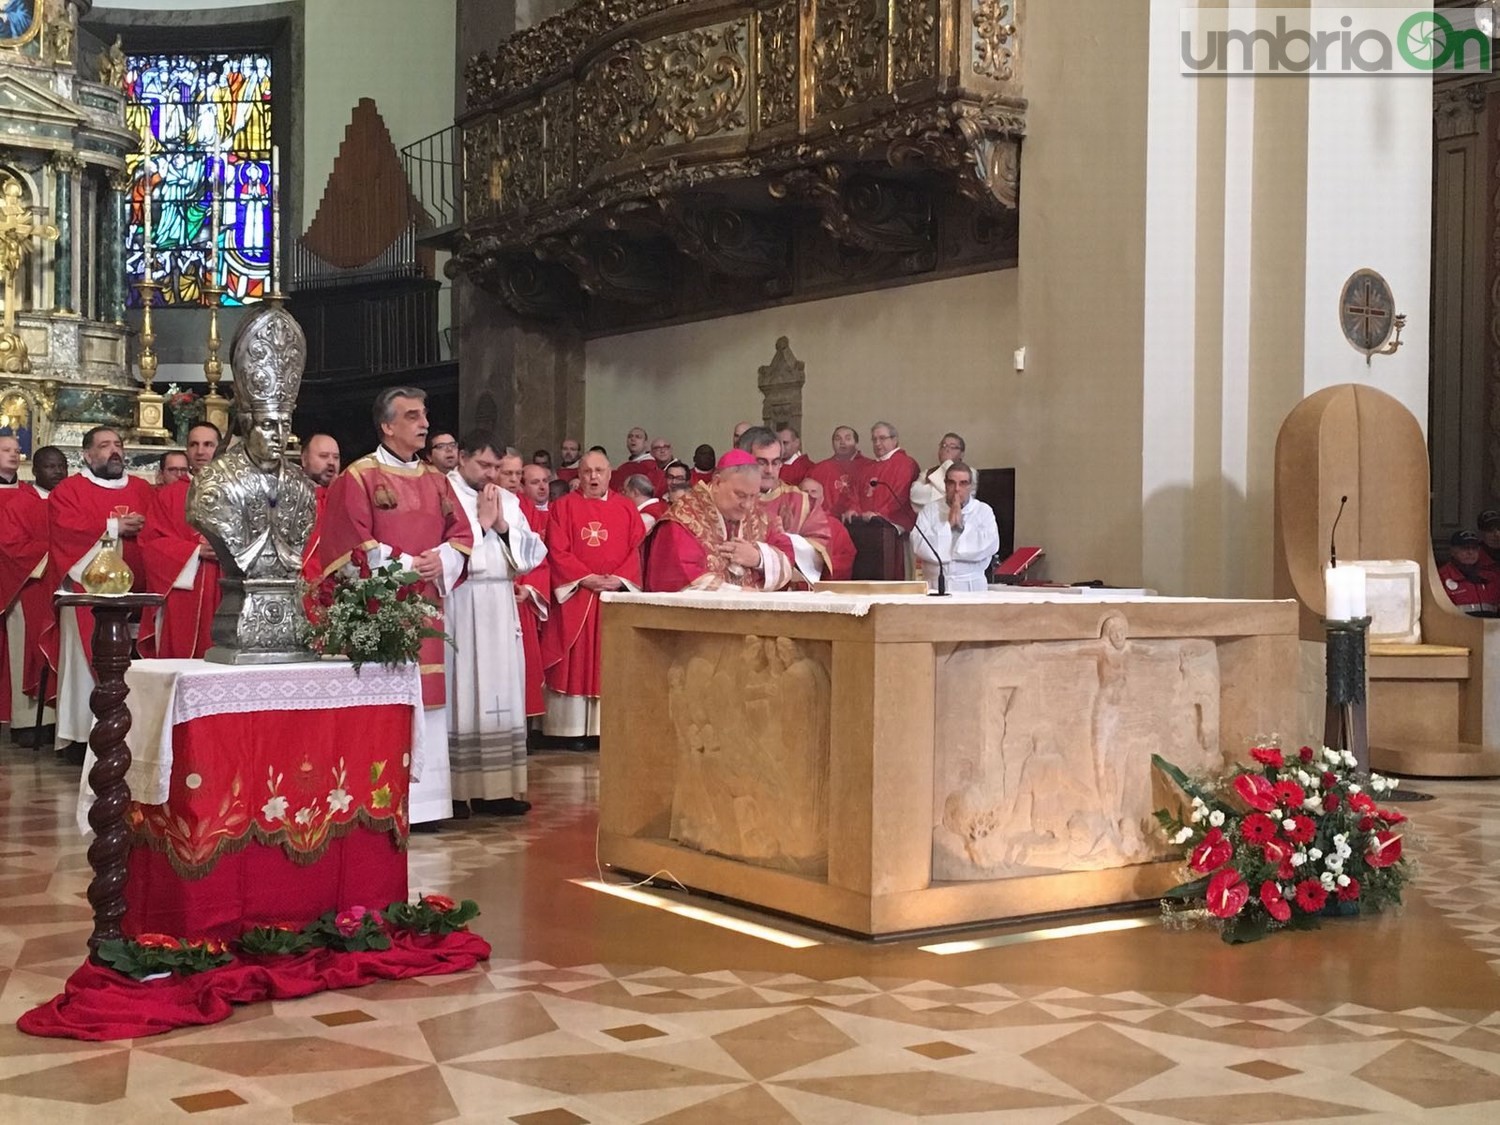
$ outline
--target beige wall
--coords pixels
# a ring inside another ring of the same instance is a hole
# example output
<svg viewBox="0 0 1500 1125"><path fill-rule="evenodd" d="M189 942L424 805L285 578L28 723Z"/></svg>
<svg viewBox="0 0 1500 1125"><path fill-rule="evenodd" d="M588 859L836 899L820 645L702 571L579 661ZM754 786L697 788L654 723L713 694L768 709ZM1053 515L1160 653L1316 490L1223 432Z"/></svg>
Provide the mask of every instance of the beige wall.
<svg viewBox="0 0 1500 1125"><path fill-rule="evenodd" d="M635 423L670 437L681 454L703 439L722 451L735 420L759 417L758 367L770 361L777 336L785 335L806 367L804 426L808 448L825 457L832 426L846 422L864 431L877 419L897 424L906 447L926 466L946 429L963 433L975 465L1017 467L1017 543L1044 545L1050 573L1069 579L1103 578L1130 585L1140 578L1142 312L1145 100L1144 30L1122 25L1115 0L1077 0L1065 5L1030 5L1027 13L1026 92L1032 104L1022 162L1022 221L1019 269L903 287L589 342L586 354L588 439L620 452L625 431ZM1013 371L1013 351L1027 347L1026 371ZM1109 32L1077 34L1089 24Z"/></svg>

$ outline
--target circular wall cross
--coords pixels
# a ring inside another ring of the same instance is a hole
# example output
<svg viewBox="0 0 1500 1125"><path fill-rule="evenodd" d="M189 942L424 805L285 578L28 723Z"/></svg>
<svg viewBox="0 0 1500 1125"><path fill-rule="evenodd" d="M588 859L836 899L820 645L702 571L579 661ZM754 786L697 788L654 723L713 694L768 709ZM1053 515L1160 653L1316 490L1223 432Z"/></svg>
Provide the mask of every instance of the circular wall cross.
<svg viewBox="0 0 1500 1125"><path fill-rule="evenodd" d="M1355 349L1368 356L1381 351L1389 341L1395 329L1395 301L1390 286L1382 276L1373 270L1359 269L1347 280L1342 289L1339 302L1340 323L1344 336Z"/></svg>

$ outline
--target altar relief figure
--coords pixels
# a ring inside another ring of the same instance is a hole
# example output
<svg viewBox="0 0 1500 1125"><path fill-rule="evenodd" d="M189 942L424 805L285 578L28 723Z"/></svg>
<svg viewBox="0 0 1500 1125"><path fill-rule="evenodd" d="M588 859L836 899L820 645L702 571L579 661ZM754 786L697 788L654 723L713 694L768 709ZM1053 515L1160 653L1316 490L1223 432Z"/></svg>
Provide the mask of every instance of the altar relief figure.
<svg viewBox="0 0 1500 1125"><path fill-rule="evenodd" d="M682 636L682 648L668 670L668 716L678 759L671 817L671 839L686 846L762 866L808 874L827 873L829 716L830 710L829 645L786 638Z"/></svg>
<svg viewBox="0 0 1500 1125"><path fill-rule="evenodd" d="M1194 770L1207 770L1220 762L1218 725L1219 675L1216 647L1207 640L1132 640L1123 614L1106 616L1098 640L958 647L947 656L938 683L934 806L933 879L972 880L1076 870L1094 870L1154 860L1168 854L1153 830L1150 759L1157 752Z"/></svg>

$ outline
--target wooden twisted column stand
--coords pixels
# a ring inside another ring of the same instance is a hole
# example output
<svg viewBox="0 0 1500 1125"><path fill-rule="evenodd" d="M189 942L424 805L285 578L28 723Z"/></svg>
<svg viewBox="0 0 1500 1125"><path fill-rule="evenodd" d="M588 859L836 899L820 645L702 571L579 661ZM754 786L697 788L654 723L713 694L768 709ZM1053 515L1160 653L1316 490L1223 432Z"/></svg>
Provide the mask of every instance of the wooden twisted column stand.
<svg viewBox="0 0 1500 1125"><path fill-rule="evenodd" d="M132 642L127 628L130 612L162 604L163 596L152 594L101 595L59 594L54 597L57 606L92 610L94 616L93 657L95 684L89 703L96 720L88 740L97 760L87 779L96 798L87 818L95 836L86 854L94 874L87 893L94 913L94 928L88 944L92 957L101 942L121 938L120 920L126 911L124 890L127 878L129 846L125 820L131 797L126 777L132 758L125 740L130 727L125 674L130 665Z"/></svg>

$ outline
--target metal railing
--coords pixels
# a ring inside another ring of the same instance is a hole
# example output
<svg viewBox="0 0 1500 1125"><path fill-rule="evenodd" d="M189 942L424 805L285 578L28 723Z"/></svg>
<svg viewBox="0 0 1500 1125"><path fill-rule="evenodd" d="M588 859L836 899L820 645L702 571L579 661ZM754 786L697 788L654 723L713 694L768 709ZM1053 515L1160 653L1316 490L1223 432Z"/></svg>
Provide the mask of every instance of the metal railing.
<svg viewBox="0 0 1500 1125"><path fill-rule="evenodd" d="M456 126L450 126L401 148L400 156L411 190L426 215L419 217L418 236L452 227L458 222L457 187L461 180L457 146L458 131Z"/></svg>

